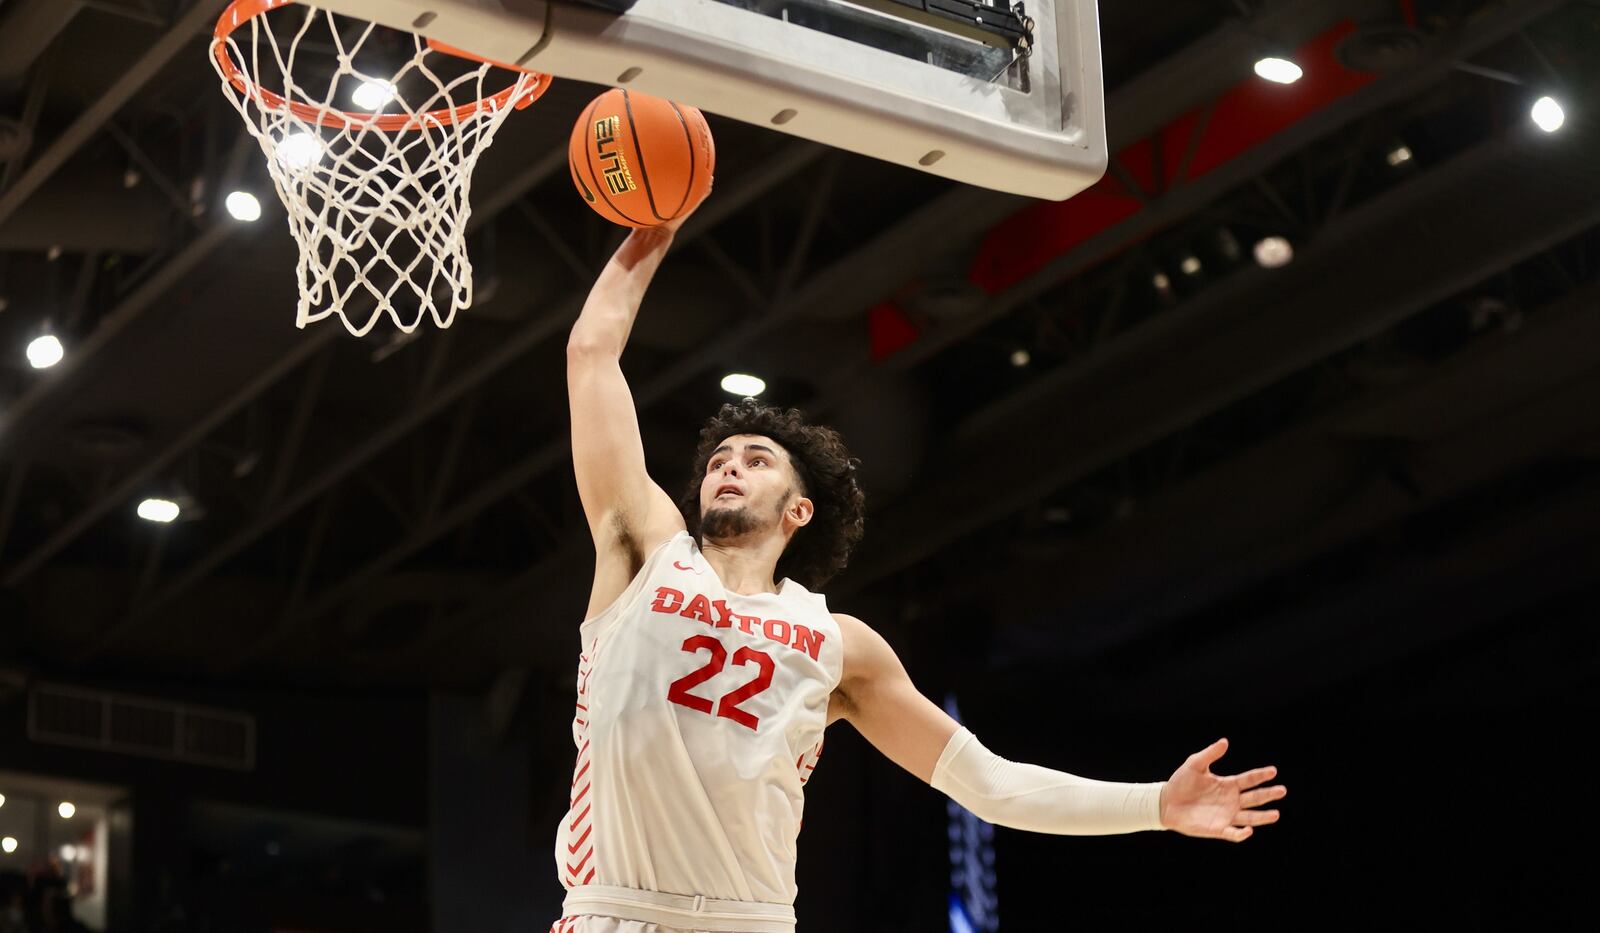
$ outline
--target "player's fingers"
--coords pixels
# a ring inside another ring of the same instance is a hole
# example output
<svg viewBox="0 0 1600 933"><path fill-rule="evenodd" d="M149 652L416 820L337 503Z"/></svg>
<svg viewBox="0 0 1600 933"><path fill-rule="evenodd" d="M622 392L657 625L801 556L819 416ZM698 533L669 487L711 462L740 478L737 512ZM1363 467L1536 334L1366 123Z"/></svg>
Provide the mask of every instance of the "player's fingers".
<svg viewBox="0 0 1600 933"><path fill-rule="evenodd" d="M1222 738L1190 756L1190 762L1202 768L1206 768L1223 756L1227 750L1228 742L1227 738Z"/></svg>
<svg viewBox="0 0 1600 933"><path fill-rule="evenodd" d="M1235 814L1233 822L1236 827L1249 827L1265 825L1277 822L1280 816L1280 812L1276 810L1242 810Z"/></svg>
<svg viewBox="0 0 1600 933"><path fill-rule="evenodd" d="M1236 775L1231 779L1240 790L1248 790L1276 777L1278 772L1276 766L1267 766Z"/></svg>
<svg viewBox="0 0 1600 933"><path fill-rule="evenodd" d="M1220 838L1233 842L1241 842L1250 837L1253 831L1251 827L1230 827L1224 831Z"/></svg>
<svg viewBox="0 0 1600 933"><path fill-rule="evenodd" d="M1248 791L1240 795L1239 807L1244 808L1250 808L1257 807L1270 802L1281 799L1286 795L1286 787L1279 785Z"/></svg>

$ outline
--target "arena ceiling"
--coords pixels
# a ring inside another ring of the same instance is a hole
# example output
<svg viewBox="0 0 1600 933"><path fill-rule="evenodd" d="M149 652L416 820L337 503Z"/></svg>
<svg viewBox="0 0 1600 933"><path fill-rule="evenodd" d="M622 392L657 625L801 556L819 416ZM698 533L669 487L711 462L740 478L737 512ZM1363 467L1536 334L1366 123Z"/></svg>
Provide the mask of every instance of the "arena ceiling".
<svg viewBox="0 0 1600 933"><path fill-rule="evenodd" d="M1578 91L1600 86L1600 5L1576 0L1117 2L1101 6L1112 169L1096 189L1063 204L1027 203L717 118L718 185L653 287L625 360L655 478L676 492L699 424L723 399L720 375L741 370L766 377L769 398L838 426L861 457L870 506L867 543L829 597L901 639L982 618L992 665L1102 665L1152 640L1228 664L1283 660L1287 694L1479 637L1506 618L1593 594L1599 509L1600 181L1600 132ZM5 0L0 7L0 658L26 674L316 684L477 685L510 670L569 671L591 557L568 462L562 341L617 233L582 208L564 171L565 135L596 87L565 82L508 122L473 181L478 304L449 330L354 338L331 324L294 329L293 247L260 160L204 58L221 0ZM1278 49L1330 66L1288 89L1260 82L1251 64ZM135 503L155 493L182 499L185 517L163 528L135 518ZM267 215L243 225L220 210L221 195L240 185L260 193ZM1567 126L1546 135L1528 121L1530 101L1547 92L1567 101ZM61 365L34 371L22 348L48 326L67 347ZM1540 684L1593 673L1552 641ZM1269 270L1251 256L1264 236L1287 238L1294 261ZM1159 703L1155 675L1104 687Z"/></svg>

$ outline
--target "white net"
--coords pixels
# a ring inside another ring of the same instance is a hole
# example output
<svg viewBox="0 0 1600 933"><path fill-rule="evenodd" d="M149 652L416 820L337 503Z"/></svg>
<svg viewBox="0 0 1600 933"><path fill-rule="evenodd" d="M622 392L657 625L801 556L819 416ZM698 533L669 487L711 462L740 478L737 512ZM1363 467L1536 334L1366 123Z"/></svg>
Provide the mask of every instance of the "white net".
<svg viewBox="0 0 1600 933"><path fill-rule="evenodd" d="M424 38L341 17L313 7L298 5L254 16L214 42L211 58L230 99L267 156L268 169L299 247L297 327L336 314L354 335L366 335L385 315L408 334L429 316L442 328L472 301L472 270L466 244L471 172L509 112L536 99L548 83L547 76L517 71L514 78L491 65L431 50ZM498 70L502 88L488 83Z"/></svg>

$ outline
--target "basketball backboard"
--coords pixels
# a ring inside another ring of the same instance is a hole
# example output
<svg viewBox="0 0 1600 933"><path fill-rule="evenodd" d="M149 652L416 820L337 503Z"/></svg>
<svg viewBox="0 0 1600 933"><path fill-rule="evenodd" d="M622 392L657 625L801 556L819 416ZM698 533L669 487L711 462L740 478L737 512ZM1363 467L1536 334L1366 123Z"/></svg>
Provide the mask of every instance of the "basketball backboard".
<svg viewBox="0 0 1600 933"><path fill-rule="evenodd" d="M729 117L982 187L1042 198L1064 200L1099 179L1107 164L1097 16L1094 0L703 0L325 0L318 6L428 37L493 61L603 85L631 87Z"/></svg>

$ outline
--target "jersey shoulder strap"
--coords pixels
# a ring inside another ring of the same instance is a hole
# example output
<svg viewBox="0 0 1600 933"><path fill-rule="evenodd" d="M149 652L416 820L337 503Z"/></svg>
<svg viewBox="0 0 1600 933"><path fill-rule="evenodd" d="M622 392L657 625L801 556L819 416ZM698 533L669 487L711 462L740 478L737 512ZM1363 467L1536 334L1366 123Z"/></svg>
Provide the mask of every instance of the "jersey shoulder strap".
<svg viewBox="0 0 1600 933"><path fill-rule="evenodd" d="M687 531L679 531L649 553L625 590L605 609L584 621L580 626L581 640L586 649L596 637L613 626L625 613L627 608L639 599L654 571L665 562L681 558L690 552L693 538Z"/></svg>

